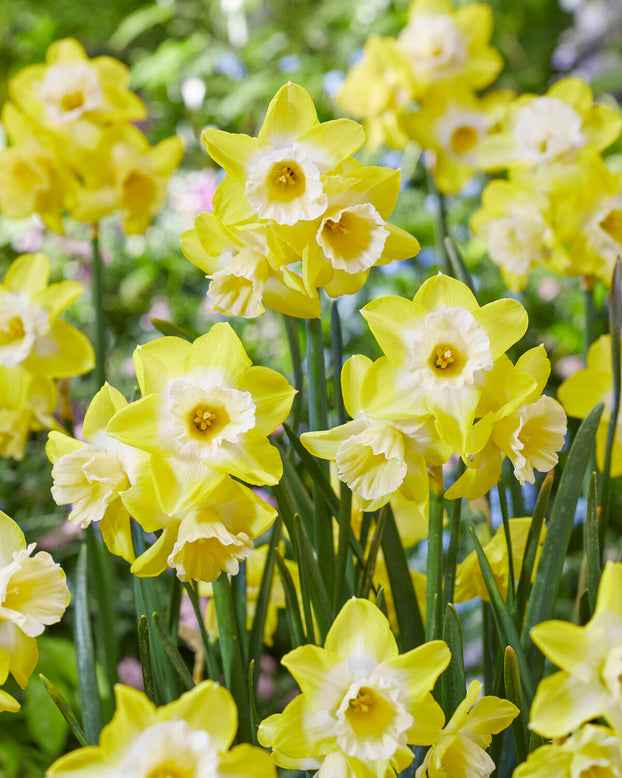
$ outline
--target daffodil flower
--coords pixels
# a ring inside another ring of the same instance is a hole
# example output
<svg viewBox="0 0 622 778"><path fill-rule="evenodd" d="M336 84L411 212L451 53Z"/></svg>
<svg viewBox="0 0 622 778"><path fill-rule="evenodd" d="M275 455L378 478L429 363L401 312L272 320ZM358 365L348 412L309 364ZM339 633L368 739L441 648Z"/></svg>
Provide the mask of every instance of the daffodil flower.
<svg viewBox="0 0 622 778"><path fill-rule="evenodd" d="M33 554L36 543L26 544L24 535L17 523L0 511L0 684L4 683L9 671L20 686L24 688L38 661L38 651L35 638L41 635L46 627L59 621L69 603L70 596L63 571L47 552L40 551ZM0 692L0 709L15 710L17 703L8 694Z"/></svg>
<svg viewBox="0 0 622 778"><path fill-rule="evenodd" d="M328 632L324 648L308 645L292 650L281 661L298 681L302 691L282 712L265 720L259 727L259 743L273 749L272 756L277 765L291 769L320 769L319 776L330 775L330 763L351 764L355 775L392 775L408 766L414 756L406 744L428 744L432 733L443 724L443 713L430 694L437 678L449 663L450 655L447 645L441 641L431 641L400 656L386 617L368 600L353 598L345 604Z"/></svg>
<svg viewBox="0 0 622 778"><path fill-rule="evenodd" d="M453 778L487 778L497 767L486 751L492 740L492 735L500 732L506 728L519 713L519 709L509 701L492 696L487 696L477 699L481 691L481 683L476 680L470 684L465 698L458 707L449 722L440 730L434 743L428 751L422 764L416 771L416 778L444 778L450 774Z"/></svg>
<svg viewBox="0 0 622 778"><path fill-rule="evenodd" d="M115 687L116 710L112 720L102 731L99 745L81 748L57 759L47 771L46 776L64 778L153 778L157 776L219 776L235 778L276 778L276 771L267 754L259 748L243 744L230 748L237 730L237 710L230 693L213 681L204 681L169 704L156 708L142 692L120 684Z"/></svg>
<svg viewBox="0 0 622 778"><path fill-rule="evenodd" d="M622 600L620 596L622 589L622 563L607 562L603 571L599 587L596 607L592 618L584 627L558 620L540 623L531 629L530 634L532 640L548 659L562 669L544 679L537 688L530 714L530 728L548 738L564 737L584 723L602 716L616 731L618 737L622 736Z"/></svg>
<svg viewBox="0 0 622 778"><path fill-rule="evenodd" d="M525 333L528 315L522 305L516 301L507 299L499 300L480 307L470 290L462 283L439 273L421 286L412 302L398 297L385 297L368 304L361 311L388 360L387 364L378 362L377 387L383 386L376 403L367 409L370 415L386 419L400 415L433 414L441 439L462 455L467 450L467 437L474 420L486 375L500 356Z"/></svg>
<svg viewBox="0 0 622 778"><path fill-rule="evenodd" d="M202 139L210 155L230 175L244 185L246 199L261 220L271 220L279 224L292 225L299 221L316 219L323 214L327 206L322 177L336 168L363 144L364 134L361 126L351 120L340 119L319 123L313 102L305 90L295 84L289 83L280 89L269 105L266 117L257 138L233 134L210 128L203 131Z"/></svg>
<svg viewBox="0 0 622 778"><path fill-rule="evenodd" d="M177 337L164 337L135 349L134 363L143 398L118 411L110 420L107 431L112 437L151 454L151 466L161 507L167 513L172 514L197 504L226 475L233 475L253 485L275 484L281 478L282 470L280 455L267 438L289 413L295 391L279 373L267 368L252 366L241 342L227 323L219 323L191 344Z"/></svg>

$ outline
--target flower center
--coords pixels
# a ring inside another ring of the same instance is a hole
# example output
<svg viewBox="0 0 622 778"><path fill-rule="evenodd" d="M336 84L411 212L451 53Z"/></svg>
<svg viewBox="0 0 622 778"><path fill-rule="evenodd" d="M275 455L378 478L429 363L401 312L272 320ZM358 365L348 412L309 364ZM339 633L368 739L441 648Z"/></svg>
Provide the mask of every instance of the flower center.
<svg viewBox="0 0 622 778"><path fill-rule="evenodd" d="M268 177L270 193L271 198L284 202L288 202L304 193L305 189L305 177L303 171L294 160L284 160L274 164Z"/></svg>
<svg viewBox="0 0 622 778"><path fill-rule="evenodd" d="M20 317L14 316L8 323L8 336L9 340L13 341L22 339L25 335L25 331L23 323Z"/></svg>
<svg viewBox="0 0 622 778"><path fill-rule="evenodd" d="M616 209L612 209L599 224L600 228L618 243L622 243L622 210Z"/></svg>
<svg viewBox="0 0 622 778"><path fill-rule="evenodd" d="M69 112L82 107L84 103L84 96L81 91L77 91L63 96L61 100L61 106L64 111Z"/></svg>
<svg viewBox="0 0 622 778"><path fill-rule="evenodd" d="M193 766L190 770L184 769L180 769L173 764L169 763L170 764L161 765L149 772L146 778L193 778L195 772Z"/></svg>
<svg viewBox="0 0 622 778"><path fill-rule="evenodd" d="M478 138L476 130L470 126L461 126L456 129L452 135L450 144L452 152L459 155L463 154L469 151L477 144Z"/></svg>
<svg viewBox="0 0 622 778"><path fill-rule="evenodd" d="M436 349L436 355L435 366L439 369L444 370L451 364L455 361L451 348L445 347L443 346Z"/></svg>
<svg viewBox="0 0 622 778"><path fill-rule="evenodd" d="M335 221L331 219L326 219L324 224L325 228L328 228L333 234L338 235L348 235L350 231L343 223L343 219L338 220L340 221Z"/></svg>
<svg viewBox="0 0 622 778"><path fill-rule="evenodd" d="M208 435L211 429L209 429L216 420L217 416L213 409L202 403L200 403L193 408L189 415L191 421L190 432L196 437L202 439Z"/></svg>
<svg viewBox="0 0 622 778"><path fill-rule="evenodd" d="M348 706L350 711L352 711L357 714L364 714L368 713L374 702L374 698L370 690L363 687L357 692L356 697L350 700Z"/></svg>

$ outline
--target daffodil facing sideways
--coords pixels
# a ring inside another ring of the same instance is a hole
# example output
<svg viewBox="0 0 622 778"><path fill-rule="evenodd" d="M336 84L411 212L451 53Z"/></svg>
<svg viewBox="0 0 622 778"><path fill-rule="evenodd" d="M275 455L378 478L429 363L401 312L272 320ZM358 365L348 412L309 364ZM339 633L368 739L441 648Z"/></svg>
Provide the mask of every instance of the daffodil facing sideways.
<svg viewBox="0 0 622 778"><path fill-rule="evenodd" d="M349 119L340 119L319 123L312 99L304 89L290 82L280 89L269 105L265 119L257 138L208 128L203 131L202 139L211 157L231 176L244 186L245 198L261 220L268 220L285 225L318 218L325 212L328 203L323 184L323 177L332 172L364 143L364 132L360 125Z"/></svg>
<svg viewBox="0 0 622 778"><path fill-rule="evenodd" d="M431 641L400 656L386 617L371 601L353 598L345 604L328 632L324 649L311 644L299 647L285 655L282 662L297 680L302 692L281 712L261 722L258 735L261 744L272 749L272 758L277 765L290 769L317 770L319 778L341 775L369 778L393 776L412 763L413 755L407 744L429 745L444 722L443 712L430 693L437 679L450 662L450 651L444 641Z"/></svg>
<svg viewBox="0 0 622 778"><path fill-rule="evenodd" d="M570 417L585 418L594 406L602 402L604 406L596 436L596 458L598 467L602 471L604 464L611 407L613 386L611 360L611 335L603 335L588 348L585 368L580 370L565 380L558 389L558 396L566 412ZM613 444L611 466L611 477L622 475L622 417L619 417Z"/></svg>
<svg viewBox="0 0 622 778"><path fill-rule="evenodd" d="M0 686L5 682L10 672L20 687L24 688L38 661L36 638L42 634L46 626L58 623L71 599L63 571L47 552L40 551L33 554L36 544L26 544L24 535L17 523L0 511ZM11 696L0 690L0 710L17 710L19 706Z"/></svg>
<svg viewBox="0 0 622 778"><path fill-rule="evenodd" d="M483 496L498 482L505 457L509 458L513 466L515 478L522 484L535 482L534 470L547 472L557 465L559 452L563 445L567 427L566 415L561 405L554 399L542 394L550 373L550 363L543 346L538 346L523 354L514 366L506 355L502 355L487 374L475 415L480 418L470 430L467 449L476 453L463 459L467 467L464 473L445 493L450 500L463 496L471 500Z"/></svg>
<svg viewBox="0 0 622 778"><path fill-rule="evenodd" d="M219 323L192 343L176 337L164 337L137 348L134 353L134 363L138 381L143 397L117 412L107 425L107 434L126 444L151 453L151 469L162 510L170 515L196 506L227 475L232 475L252 485L276 484L282 475L282 463L278 451L266 438L284 421L289 413L295 392L283 376L271 369L252 365L241 342L228 323Z"/></svg>
<svg viewBox="0 0 622 778"><path fill-rule="evenodd" d="M474 549L456 568L454 602L465 602L477 596L487 603L490 599L479 564L477 553ZM506 598L509 584L509 561L508 546L503 526L502 525L488 541L480 537L484 552L489 563L496 582L503 597ZM513 568L516 582L521 574L526 544L531 523L531 517L509 519L509 525ZM542 544L546 535L546 528L543 523L540 533L532 575L535 575L540 557Z"/></svg>
<svg viewBox="0 0 622 778"><path fill-rule="evenodd" d="M131 562L135 559L131 535L130 516L121 499L121 495L148 472L149 456L144 451L127 445L109 436L106 432L107 423L117 411L127 406L127 402L120 392L106 383L95 395L85 414L82 433L85 440L79 441L57 430L49 433L46 452L53 465L52 471L53 485L51 490L52 496L58 505L71 504L69 520L83 529L96 522L109 551Z"/></svg>
<svg viewBox="0 0 622 778"><path fill-rule="evenodd" d="M12 262L0 285L0 365L9 368L20 366L31 372L50 377L71 377L88 372L94 366L94 353L88 339L75 328L57 317L82 294L82 286L74 281L63 281L48 285L51 267L49 257L39 254L23 254Z"/></svg>
<svg viewBox="0 0 622 778"><path fill-rule="evenodd" d="M622 737L622 606L622 564L609 561L605 565L599 586L596 606L591 619L584 627L558 620L542 622L531 629L530 636L534 643L550 661L562 669L540 681L531 707L529 728L548 738L558 738L566 736L585 723L601 717L615 730L618 738Z"/></svg>
<svg viewBox="0 0 622 778"><path fill-rule="evenodd" d="M492 741L492 735L504 731L519 713L519 709L507 700L492 696L486 696L478 699L481 692L481 683L475 679L469 686L465 699L460 704L447 724L439 731L434 743L427 753L423 762L416 771L416 778L445 778L450 775L454 778L487 778L496 769L496 765L486 751Z"/></svg>
<svg viewBox="0 0 622 778"><path fill-rule="evenodd" d="M156 708L144 693L120 684L115 687L116 710L111 722L102 729L99 745L83 747L57 759L46 772L46 778L140 778L202 776L216 776L224 778L276 778L276 771L267 753L259 748L244 743L231 748L237 729L237 709L229 692L215 682L206 680L167 705Z"/></svg>
<svg viewBox="0 0 622 778"><path fill-rule="evenodd" d="M423 283L412 301L394 296L380 298L368 304L361 311L388 360L377 360L376 386L381 389L377 394L377 401L367 406L367 413L376 418L392 419L402 416L432 414L440 438L461 456L467 454L469 433L474 421L487 373L492 370L496 360L523 335L527 327L527 312L517 300L501 299L480 307L472 293L465 284L439 273Z"/></svg>
<svg viewBox="0 0 622 778"><path fill-rule="evenodd" d="M438 466L444 463L451 454L451 448L438 437L433 419L429 413L423 413L419 416L405 414L395 418L382 419L382 398L378 396L377 365L363 355L356 355L345 363L341 375L342 389L345 406L353 420L330 430L303 433L301 441L308 451L321 458L336 461L338 478L348 485L356 496L361 508L366 511L373 511L390 501L398 493L415 503L420 514L427 519L429 494L428 465ZM368 410L371 403L375 405L375 413Z"/></svg>
<svg viewBox="0 0 622 778"><path fill-rule="evenodd" d="M592 776L600 778L618 778L622 773L622 745L620 739L612 729L587 723L566 739L541 746L527 755L527 760L514 769L513 778L574 778Z"/></svg>
<svg viewBox="0 0 622 778"><path fill-rule="evenodd" d="M166 514L160 506L153 478L149 475L141 479L122 495L123 504L137 522L148 532L163 530L156 541L132 563L131 572L140 577L157 576L168 567L173 569L181 581L197 580L211 583L223 571L233 575L238 574L240 562L250 557L254 551L253 539L268 529L276 517L276 510L262 499L252 490L227 476L218 481L202 500L186 509Z"/></svg>

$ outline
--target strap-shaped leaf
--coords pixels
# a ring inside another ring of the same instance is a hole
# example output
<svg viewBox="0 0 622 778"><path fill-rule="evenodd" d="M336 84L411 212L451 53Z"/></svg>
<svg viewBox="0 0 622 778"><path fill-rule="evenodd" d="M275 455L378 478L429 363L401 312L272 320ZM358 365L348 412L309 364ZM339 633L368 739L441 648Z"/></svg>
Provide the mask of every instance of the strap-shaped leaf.
<svg viewBox="0 0 622 778"><path fill-rule="evenodd" d="M522 644L534 683L538 683L542 675L544 664L544 657L531 640L529 633L530 629L537 624L553 617L564 561L571 535L577 503L581 493L584 476L592 456L595 436L603 410L602 402L594 408L583 421L571 446L553 504L538 569L533 583L522 634Z"/></svg>
<svg viewBox="0 0 622 778"><path fill-rule="evenodd" d="M399 639L402 653L420 645L425 642L425 633L405 553L390 505L388 505L382 541L383 554L387 564L387 568L399 629Z"/></svg>
<svg viewBox="0 0 622 778"><path fill-rule="evenodd" d="M255 609L249 644L249 654L250 660L258 669L263 643L263 638L268 608L270 600L274 570L276 549L281 536L282 518L278 516L271 530L270 541Z"/></svg>
<svg viewBox="0 0 622 778"><path fill-rule="evenodd" d="M166 336L172 336L179 337L192 343L198 336L189 332L188 331L173 323L165 320L153 317L155 318L150 318L150 322L156 330Z"/></svg>
<svg viewBox="0 0 622 778"><path fill-rule="evenodd" d="M426 574L427 578L426 601L426 619L425 634L428 641L439 639L442 633L442 610L443 596L442 592L443 576L443 499L442 495L431 494L428 528L428 542Z"/></svg>
<svg viewBox="0 0 622 778"><path fill-rule="evenodd" d="M449 647L451 654L450 664L441 677L441 703L447 722L466 696L466 685L463 652L463 636L460 618L453 604L447 604L445 612L442 637Z"/></svg>
<svg viewBox="0 0 622 778"><path fill-rule="evenodd" d="M193 688L194 684L192 677L181 655L177 646L173 641L167 631L158 613L154 611L152 615L154 625L157 633L168 656L174 668L178 674L186 690Z"/></svg>
<svg viewBox="0 0 622 778"><path fill-rule="evenodd" d="M590 615L594 613L601 574L601 562L599 532L599 517L597 487L597 475L593 471L588 490L586 524L585 528L586 556L587 565L586 578Z"/></svg>
<svg viewBox="0 0 622 778"><path fill-rule="evenodd" d="M456 242L451 237L447 236L444 239L444 246L454 277L469 287L472 293L476 296L476 292L472 277L466 265Z"/></svg>
<svg viewBox="0 0 622 778"><path fill-rule="evenodd" d="M147 616L143 614L139 617L138 632L139 654L140 658L144 689L145 693L151 702L155 703L155 686L151 658L150 645Z"/></svg>
<svg viewBox="0 0 622 778"><path fill-rule="evenodd" d="M295 514L294 523L296 538L296 551L298 555L298 565L305 573L321 639L323 643L333 620L332 605L327 593L312 546L300 517Z"/></svg>
<svg viewBox="0 0 622 778"><path fill-rule="evenodd" d="M292 648L295 648L307 642L304 632L299 608L297 594L292 577L283 559L277 549L275 556L278 569L285 595L286 609L286 615L288 623Z"/></svg>
<svg viewBox="0 0 622 778"><path fill-rule="evenodd" d="M65 719L71 730L81 746L88 746L89 743L84 732L80 726L75 715L67 702L61 693L42 673L38 675L48 693Z"/></svg>
<svg viewBox="0 0 622 778"><path fill-rule="evenodd" d="M529 735L527 727L527 712L525 708L521 684L519 667L516 655L511 646L507 646L505 651L503 668L505 691L507 699L519 708L519 715L513 720L512 725L517 760L519 764L525 761L529 752Z"/></svg>

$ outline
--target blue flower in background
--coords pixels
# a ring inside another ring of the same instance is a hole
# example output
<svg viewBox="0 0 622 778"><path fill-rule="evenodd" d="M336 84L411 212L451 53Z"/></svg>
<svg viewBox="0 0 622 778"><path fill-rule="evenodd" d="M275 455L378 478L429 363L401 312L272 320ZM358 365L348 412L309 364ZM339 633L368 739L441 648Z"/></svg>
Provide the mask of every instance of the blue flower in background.
<svg viewBox="0 0 622 778"><path fill-rule="evenodd" d="M242 81L247 77L248 73L247 69L243 62L232 52L225 52L219 56L215 63L214 68L216 72L227 76L236 81Z"/></svg>

